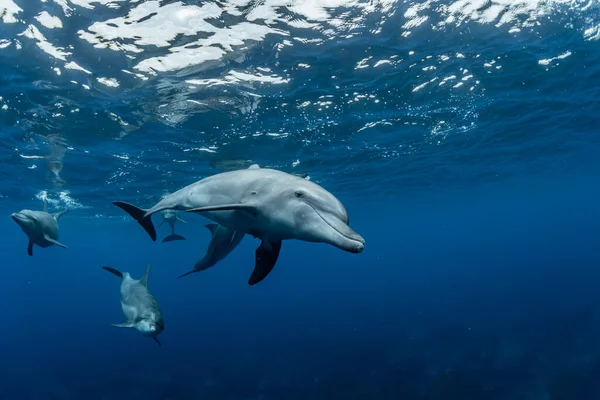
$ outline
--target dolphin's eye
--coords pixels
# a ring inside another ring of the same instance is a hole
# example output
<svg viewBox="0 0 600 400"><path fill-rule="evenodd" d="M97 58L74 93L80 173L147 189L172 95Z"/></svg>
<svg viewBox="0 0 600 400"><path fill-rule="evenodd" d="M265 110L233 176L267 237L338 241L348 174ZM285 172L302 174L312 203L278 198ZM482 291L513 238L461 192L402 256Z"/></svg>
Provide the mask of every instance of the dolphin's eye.
<svg viewBox="0 0 600 400"><path fill-rule="evenodd" d="M300 198L304 196L304 193L301 191L295 191L295 194L294 192L295 197Z"/></svg>

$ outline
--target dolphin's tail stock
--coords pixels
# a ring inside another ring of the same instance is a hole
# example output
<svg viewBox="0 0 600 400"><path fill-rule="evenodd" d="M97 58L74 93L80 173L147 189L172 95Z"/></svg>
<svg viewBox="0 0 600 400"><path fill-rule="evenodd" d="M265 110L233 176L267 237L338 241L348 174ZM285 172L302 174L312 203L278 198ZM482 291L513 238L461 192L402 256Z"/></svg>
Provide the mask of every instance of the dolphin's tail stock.
<svg viewBox="0 0 600 400"><path fill-rule="evenodd" d="M108 271L121 278L123 278L123 274L119 271L113 268L107 266L103 266L102 268Z"/></svg>
<svg viewBox="0 0 600 400"><path fill-rule="evenodd" d="M187 240L182 236L174 233L164 238L162 242L164 243L166 242L180 240Z"/></svg>
<svg viewBox="0 0 600 400"><path fill-rule="evenodd" d="M156 241L157 236L156 231L153 224L151 219L151 215L145 216L147 210L142 209L128 203L117 201L112 203L126 212L140 224L145 230L149 235L153 241Z"/></svg>

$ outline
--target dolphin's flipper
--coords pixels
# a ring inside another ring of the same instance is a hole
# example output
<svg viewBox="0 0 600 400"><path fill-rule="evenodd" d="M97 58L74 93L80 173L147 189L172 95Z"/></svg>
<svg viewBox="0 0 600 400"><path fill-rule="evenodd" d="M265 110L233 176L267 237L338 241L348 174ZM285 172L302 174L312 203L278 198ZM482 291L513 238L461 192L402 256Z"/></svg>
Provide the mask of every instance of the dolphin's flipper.
<svg viewBox="0 0 600 400"><path fill-rule="evenodd" d="M195 268L177 277L177 279L184 277L193 273L198 272L198 270L196 270Z"/></svg>
<svg viewBox="0 0 600 400"><path fill-rule="evenodd" d="M103 266L102 268L112 273L121 278L123 278L123 274L119 271L113 268L107 266Z"/></svg>
<svg viewBox="0 0 600 400"><path fill-rule="evenodd" d="M122 323L118 324L111 324L111 326L118 328L133 328L134 326L134 324L130 323Z"/></svg>
<svg viewBox="0 0 600 400"><path fill-rule="evenodd" d="M150 267L148 263L146 271L144 275L139 281L144 287L148 288L148 281L149 271Z"/></svg>
<svg viewBox="0 0 600 400"><path fill-rule="evenodd" d="M214 223L210 223L205 225L205 227L210 231L212 235L214 235L217 228L218 228L218 224Z"/></svg>
<svg viewBox="0 0 600 400"><path fill-rule="evenodd" d="M33 241L30 240L28 244L27 251L28 255L31 256L32 256L33 252Z"/></svg>
<svg viewBox="0 0 600 400"><path fill-rule="evenodd" d="M65 245L53 239L46 235L44 235L45 241L46 239L49 243L50 242L55 245L63 248L67 249L69 248Z"/></svg>
<svg viewBox="0 0 600 400"><path fill-rule="evenodd" d="M163 225L166 220L167 219L163 219L159 225L158 228L159 228Z"/></svg>
<svg viewBox="0 0 600 400"><path fill-rule="evenodd" d="M187 240L183 236L175 234L171 234L163 239L163 243L171 241L182 240Z"/></svg>
<svg viewBox="0 0 600 400"><path fill-rule="evenodd" d="M53 214L54 218L58 221L60 217L61 217L69 211L69 209L66 209L62 211L57 213Z"/></svg>
<svg viewBox="0 0 600 400"><path fill-rule="evenodd" d="M162 345L158 339L154 336L153 335L153 339L157 342L159 346L163 346Z"/></svg>
<svg viewBox="0 0 600 400"><path fill-rule="evenodd" d="M203 258L196 262L192 270L189 271L177 277L178 279L193 273L203 271L215 265L217 263L213 262L209 263L206 261L206 257L204 256Z"/></svg>
<svg viewBox="0 0 600 400"><path fill-rule="evenodd" d="M260 246L256 250L255 255L256 253L255 267L249 279L248 284L253 285L263 280L270 273L277 261L282 243L281 241L271 242L267 242L263 241Z"/></svg>
<svg viewBox="0 0 600 400"><path fill-rule="evenodd" d="M130 204L124 202L116 201L112 203L126 212L138 222L146 231L149 235L153 241L156 241L156 232L150 216L144 217L146 210L142 209Z"/></svg>
<svg viewBox="0 0 600 400"><path fill-rule="evenodd" d="M224 205L220 205L203 207L192 209L186 210L186 212L194 212L199 213L213 211L238 210L246 211L256 216L258 212L257 211L256 207L250 204L228 204Z"/></svg>
<svg viewBox="0 0 600 400"><path fill-rule="evenodd" d="M175 218L180 222L186 224L187 224L187 221L186 221L182 219L178 216Z"/></svg>

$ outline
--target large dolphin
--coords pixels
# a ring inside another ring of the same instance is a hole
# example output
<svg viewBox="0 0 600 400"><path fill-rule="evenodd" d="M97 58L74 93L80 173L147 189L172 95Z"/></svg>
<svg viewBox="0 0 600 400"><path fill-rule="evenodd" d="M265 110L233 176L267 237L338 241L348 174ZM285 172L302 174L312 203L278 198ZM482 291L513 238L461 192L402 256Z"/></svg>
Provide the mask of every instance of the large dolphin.
<svg viewBox="0 0 600 400"><path fill-rule="evenodd" d="M137 220L155 242L156 234L151 218L152 214L167 209L171 209L202 213L205 217L232 230L259 238L261 242L255 253L255 266L248 283L253 285L263 280L273 268L278 258L283 240L295 239L310 242L320 242L329 244L348 252L359 253L364 249L364 239L348 226L348 215L342 203L328 191L313 182L278 170L262 168L255 164L246 169L224 172L210 176L187 186L165 197L152 207L146 210L124 202L112 202Z"/></svg>
<svg viewBox="0 0 600 400"><path fill-rule="evenodd" d="M35 244L42 248L46 248L54 245L65 248L69 248L58 241L59 233L58 221L61 216L68 212L68 209L52 214L48 213L47 202L44 197L44 211L35 211L24 209L17 213L13 213L11 217L21 228L28 237L29 240L27 250L28 255L32 257L33 251L33 245Z"/></svg>
<svg viewBox="0 0 600 400"><path fill-rule="evenodd" d="M121 272L113 268L106 266L101 267L121 278L120 294L121 306L127 322L118 324L111 324L112 326L120 328L134 328L144 335L151 337L160 345L161 345L157 337L164 329L164 322L161 309L154 296L149 293L148 286L149 264L145 273L139 280L134 280L128 272Z"/></svg>
<svg viewBox="0 0 600 400"><path fill-rule="evenodd" d="M213 266L228 255L241 241L245 234L241 232L237 232L222 225L216 224L207 224L206 227L211 231L211 240L203 257L197 262L192 270L177 277L180 278L193 273L205 270Z"/></svg>
<svg viewBox="0 0 600 400"><path fill-rule="evenodd" d="M182 236L175 233L175 223L178 221L182 223L188 223L183 220L178 216L176 211L172 210L165 210L161 212L164 219L159 226L159 229L165 221L168 223L171 229L172 233L168 236L164 238L162 242L167 242L177 240L185 240L185 237Z"/></svg>

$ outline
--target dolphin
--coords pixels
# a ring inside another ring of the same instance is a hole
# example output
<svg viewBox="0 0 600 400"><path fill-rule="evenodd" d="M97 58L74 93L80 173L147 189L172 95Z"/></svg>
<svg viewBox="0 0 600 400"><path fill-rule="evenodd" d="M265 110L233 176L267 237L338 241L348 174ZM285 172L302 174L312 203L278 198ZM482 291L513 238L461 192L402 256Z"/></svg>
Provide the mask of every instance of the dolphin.
<svg viewBox="0 0 600 400"><path fill-rule="evenodd" d="M176 221L183 223L188 223L183 220L178 216L176 211L172 210L165 210L161 212L164 219L159 226L159 229L165 221L170 225L172 234L164 238L162 242L167 242L177 240L185 240L185 237L175 234L175 225Z"/></svg>
<svg viewBox="0 0 600 400"><path fill-rule="evenodd" d="M177 277L181 278L190 274L208 269L216 264L230 253L241 241L245 234L240 232L235 231L222 225L212 223L205 225L211 233L211 240L203 257L197 262L192 270Z"/></svg>
<svg viewBox="0 0 600 400"><path fill-rule="evenodd" d="M119 201L112 202L134 218L146 231L154 242L156 238L156 232L151 219L152 214L167 209L172 209L200 213L212 221L241 233L248 234L260 239L261 243L255 252L255 267L248 281L248 285L253 285L263 280L272 270L278 258L283 240L295 239L303 241L327 243L350 253L359 253L363 251L365 243L364 239L348 226L349 220L346 210L341 202L329 192L315 183L297 176L273 169L261 168L254 164L246 169L223 172L207 177L189 185L165 197L149 209L143 209L127 203Z"/></svg>
<svg viewBox="0 0 600 400"><path fill-rule="evenodd" d="M145 274L138 280L133 279L128 272L121 272L108 266L101 267L121 278L120 295L121 304L123 312L127 318L127 322L118 324L110 324L114 327L123 328L134 328L144 335L151 337L160 345L161 344L157 337L164 329L164 322L161 309L157 301L150 293L148 289L148 284L149 266L148 264Z"/></svg>
<svg viewBox="0 0 600 400"><path fill-rule="evenodd" d="M34 211L26 209L19 211L21 212L11 214L11 218L18 224L29 239L27 250L28 255L32 257L33 251L33 245L35 244L42 248L46 248L54 245L65 248L69 248L58 241L59 232L58 221L61 216L68 212L68 209L52 214L48 213L47 202L44 197L44 211Z"/></svg>

